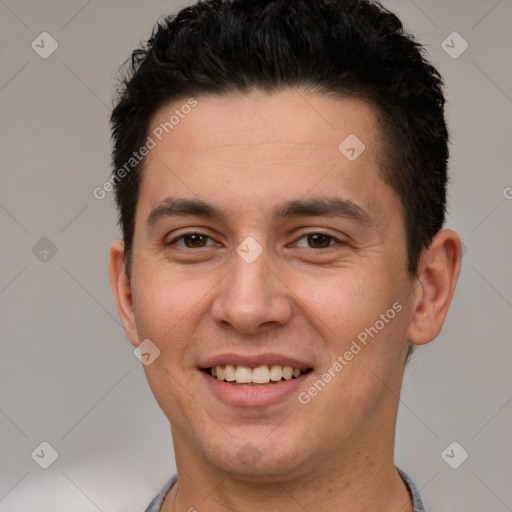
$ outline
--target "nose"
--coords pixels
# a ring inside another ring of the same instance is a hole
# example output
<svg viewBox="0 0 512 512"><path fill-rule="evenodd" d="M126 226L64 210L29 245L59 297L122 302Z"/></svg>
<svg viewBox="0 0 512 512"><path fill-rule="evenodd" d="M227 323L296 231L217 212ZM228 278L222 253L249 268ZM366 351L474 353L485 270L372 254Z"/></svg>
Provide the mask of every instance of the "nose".
<svg viewBox="0 0 512 512"><path fill-rule="evenodd" d="M248 263L235 252L233 256L232 270L228 274L221 282L212 305L212 315L215 322L222 327L230 326L241 334L255 334L272 326L283 326L289 322L293 313L292 293L286 285L278 270L264 251L255 261Z"/></svg>

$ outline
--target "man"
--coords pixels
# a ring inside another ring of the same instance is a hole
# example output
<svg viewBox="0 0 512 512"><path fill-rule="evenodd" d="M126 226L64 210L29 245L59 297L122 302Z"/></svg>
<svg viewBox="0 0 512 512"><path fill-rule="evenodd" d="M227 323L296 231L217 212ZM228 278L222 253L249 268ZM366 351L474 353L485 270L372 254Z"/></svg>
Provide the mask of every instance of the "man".
<svg viewBox="0 0 512 512"><path fill-rule="evenodd" d="M400 387L410 345L423 345L436 337L444 322L460 269L461 243L456 233L444 229L448 150L441 76L424 58L421 47L404 31L398 18L377 3L364 0L232 0L212 0L193 5L157 25L147 45L133 53L131 67L112 115L115 168L113 178L124 241L113 241L110 252L110 278L123 324L130 343L140 347L150 388L170 423L178 472L149 506L148 511L279 511L330 510L349 512L424 510L416 486L393 462L394 435Z"/></svg>

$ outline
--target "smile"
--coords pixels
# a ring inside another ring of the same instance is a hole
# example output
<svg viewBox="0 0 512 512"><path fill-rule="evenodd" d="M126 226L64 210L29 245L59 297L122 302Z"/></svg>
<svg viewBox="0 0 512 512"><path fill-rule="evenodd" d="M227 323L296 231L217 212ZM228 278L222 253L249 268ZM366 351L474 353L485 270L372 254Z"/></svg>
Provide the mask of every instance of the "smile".
<svg viewBox="0 0 512 512"><path fill-rule="evenodd" d="M242 365L237 365L228 364L224 365L216 365L204 370L218 380L230 383L234 385L251 386L263 385L283 381L287 381L298 378L304 373L308 373L311 369L294 368L290 366L282 366L277 364L267 365L263 365L253 368Z"/></svg>
<svg viewBox="0 0 512 512"><path fill-rule="evenodd" d="M198 369L204 383L211 394L221 403L234 407L261 407L293 400L289 404L297 404L293 399L302 388L306 386L308 381L314 378L315 372L311 359L306 358L302 359L294 358L287 355L267 352L256 354L225 352L208 357L199 363Z"/></svg>

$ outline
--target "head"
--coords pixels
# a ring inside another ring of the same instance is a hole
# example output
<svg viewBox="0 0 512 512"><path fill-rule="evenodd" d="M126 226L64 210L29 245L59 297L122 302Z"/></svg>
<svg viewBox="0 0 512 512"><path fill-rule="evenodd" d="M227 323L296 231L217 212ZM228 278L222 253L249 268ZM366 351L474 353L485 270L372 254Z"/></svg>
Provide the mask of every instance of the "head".
<svg viewBox="0 0 512 512"><path fill-rule="evenodd" d="M420 45L404 30L398 18L377 3L364 0L270 1L218 0L198 3L159 23L145 46L134 52L112 116L114 184L123 238L111 247L111 279L126 334L134 346L149 338L161 353L145 370L154 395L171 422L177 454L182 450L227 471L282 475L322 465L336 446L365 446L384 419L387 426L379 435L392 443L398 396L409 344L424 344L436 337L445 318L459 270L460 243L455 233L442 229L445 217L448 147L441 77L427 60ZM291 398L267 401L225 400L211 386L211 368L233 363L251 367L279 363L305 371ZM257 453L245 458L244 449Z"/></svg>

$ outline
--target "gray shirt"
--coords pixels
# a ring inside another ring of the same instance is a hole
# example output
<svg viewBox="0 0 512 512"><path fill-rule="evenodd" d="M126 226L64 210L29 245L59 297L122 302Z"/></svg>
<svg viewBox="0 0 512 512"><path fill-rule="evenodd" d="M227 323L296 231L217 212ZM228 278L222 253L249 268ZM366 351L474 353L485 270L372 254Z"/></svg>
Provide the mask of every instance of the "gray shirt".
<svg viewBox="0 0 512 512"><path fill-rule="evenodd" d="M160 512L165 497L177 481L177 475L175 475L167 481L159 493L151 502L145 512ZM424 507L419 492L411 479L401 470L397 468L400 475L406 484L410 492L413 503L413 512L425 512Z"/></svg>

